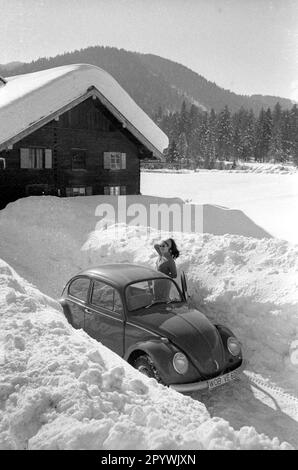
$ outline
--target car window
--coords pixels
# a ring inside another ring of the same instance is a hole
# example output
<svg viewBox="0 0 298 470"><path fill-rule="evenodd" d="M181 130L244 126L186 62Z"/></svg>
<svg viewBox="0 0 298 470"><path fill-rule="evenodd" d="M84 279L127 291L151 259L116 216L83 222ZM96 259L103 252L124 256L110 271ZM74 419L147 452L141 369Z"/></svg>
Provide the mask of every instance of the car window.
<svg viewBox="0 0 298 470"><path fill-rule="evenodd" d="M119 293L115 288L114 291L114 311L118 313L121 313L123 310L123 306L121 298Z"/></svg>
<svg viewBox="0 0 298 470"><path fill-rule="evenodd" d="M85 302L87 301L88 292L90 283L90 279L89 279L85 277L79 277L72 281L67 292L71 295L76 298Z"/></svg>
<svg viewBox="0 0 298 470"><path fill-rule="evenodd" d="M126 296L127 308L131 311L150 306L152 304L159 302L169 302L182 301L180 294L175 284L171 279L163 278L158 278L158 279L142 281L129 285L126 289Z"/></svg>
<svg viewBox="0 0 298 470"><path fill-rule="evenodd" d="M122 304L121 298L119 292L111 286L108 285L100 281L94 281L92 294L91 299L91 303L96 306L105 308L118 313L121 313L123 309Z"/></svg>

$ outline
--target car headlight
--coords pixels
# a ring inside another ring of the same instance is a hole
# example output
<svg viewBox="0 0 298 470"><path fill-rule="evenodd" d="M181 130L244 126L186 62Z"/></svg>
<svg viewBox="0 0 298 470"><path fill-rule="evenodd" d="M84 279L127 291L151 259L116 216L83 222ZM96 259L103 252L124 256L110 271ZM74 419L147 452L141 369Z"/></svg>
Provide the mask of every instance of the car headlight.
<svg viewBox="0 0 298 470"><path fill-rule="evenodd" d="M227 346L228 350L233 356L237 356L240 354L241 350L241 346L239 341L234 337L229 337L227 341Z"/></svg>
<svg viewBox="0 0 298 470"><path fill-rule="evenodd" d="M181 374L185 374L187 372L188 368L188 360L186 356L183 353L179 352L175 354L173 358L173 366L177 373Z"/></svg>

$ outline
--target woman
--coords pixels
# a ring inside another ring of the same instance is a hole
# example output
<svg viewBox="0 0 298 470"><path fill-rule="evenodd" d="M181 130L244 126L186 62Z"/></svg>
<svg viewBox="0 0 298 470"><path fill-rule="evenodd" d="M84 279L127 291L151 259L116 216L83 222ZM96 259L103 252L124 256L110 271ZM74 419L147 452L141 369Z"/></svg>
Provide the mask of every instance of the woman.
<svg viewBox="0 0 298 470"><path fill-rule="evenodd" d="M159 244L155 244L154 247L157 252L159 256L156 262L156 269L172 278L177 278L177 271L175 261L179 256L179 251L177 248L175 241L171 238L168 239L163 241ZM171 283L164 280L155 281L154 285L155 299L165 300L169 300L169 294L171 287Z"/></svg>

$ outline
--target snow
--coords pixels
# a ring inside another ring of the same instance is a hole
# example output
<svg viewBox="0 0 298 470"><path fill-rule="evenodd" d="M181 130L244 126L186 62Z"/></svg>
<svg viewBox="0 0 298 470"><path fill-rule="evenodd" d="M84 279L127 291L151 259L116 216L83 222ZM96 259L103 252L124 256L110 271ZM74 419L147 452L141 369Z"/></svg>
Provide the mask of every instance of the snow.
<svg viewBox="0 0 298 470"><path fill-rule="evenodd" d="M297 172L297 167L293 165L287 163L283 164L272 163L264 162L266 163L252 162L244 162L238 161L235 169L211 169L209 170L205 169L201 169L193 170L185 168L179 169L170 168L150 169L143 169L144 172L165 173L176 173L180 174L191 173L207 173L211 173L218 172L222 173L224 171L230 173L250 173L283 174L292 174ZM234 161L220 161L223 165L227 164L232 165Z"/></svg>
<svg viewBox="0 0 298 470"><path fill-rule="evenodd" d="M161 130L124 90L113 77L99 67L86 64L74 64L7 78L7 84L0 89L0 117L1 121L0 136L0 144L2 144L53 113L57 113L60 109L87 93L88 89L93 86L100 93L99 97L115 116L125 123L132 132L148 147L158 156L168 145L168 138Z"/></svg>
<svg viewBox="0 0 298 470"><path fill-rule="evenodd" d="M297 168L293 165L289 164L283 164L271 163L265 162L267 163L249 162L240 162L237 166L237 168L233 171L238 172L251 172L256 173L279 174L292 174L297 172Z"/></svg>
<svg viewBox="0 0 298 470"><path fill-rule="evenodd" d="M286 174L276 174L243 172L237 173L220 170L212 171L207 171L189 172L182 175L174 173L170 174L142 172L141 177L141 190L143 194L154 195L158 192L160 197L178 197L196 204L207 204L225 207L230 210L241 210L252 222L262 228L272 236L283 239L293 243L298 243L298 219L295 215L298 211L298 173ZM151 183L154 177L154 184ZM231 233L228 229L227 233Z"/></svg>
<svg viewBox="0 0 298 470"><path fill-rule="evenodd" d="M0 308L1 322L0 345L0 448L7 449L261 449L297 448L298 394L297 348L298 344L298 247L284 240L264 237L231 233L227 230L224 234L180 232L173 233L182 255L177 261L178 272L186 271L192 304L200 309L213 321L223 323L232 329L241 341L247 362L244 373L238 381L210 392L183 395L166 388L141 375L120 358L80 330L74 330L66 321L56 301L66 281L81 269L106 262L133 262L154 267L156 254L152 248L156 241L169 236L168 232L142 226L136 227L123 222L103 230L99 223L97 208L100 203L109 202L115 205L117 198L95 196L80 198L30 197L8 205L0 214L1 239L0 254L4 261L0 265ZM127 203L165 202L163 198L130 196ZM154 175L153 190L161 192L166 182ZM214 216L213 207L207 204L205 214L211 225ZM180 185L192 192L187 175L170 175L183 177ZM233 217L243 219L240 211L233 211ZM247 233L247 222L240 227ZM218 214L227 210L216 208ZM226 230L231 222L226 219ZM172 204L177 198L166 201Z"/></svg>
<svg viewBox="0 0 298 470"><path fill-rule="evenodd" d="M81 330L74 330L67 322L52 300L45 296L23 279L5 262L1 261L0 266L1 347L0 422L0 446L1 450L14 449L65 450L86 449L291 449L290 445L275 438L270 439L263 434L258 434L254 428L246 426L237 431L232 428L227 421L216 417L211 418L204 405L158 384L155 380L144 377L120 358L88 336Z"/></svg>

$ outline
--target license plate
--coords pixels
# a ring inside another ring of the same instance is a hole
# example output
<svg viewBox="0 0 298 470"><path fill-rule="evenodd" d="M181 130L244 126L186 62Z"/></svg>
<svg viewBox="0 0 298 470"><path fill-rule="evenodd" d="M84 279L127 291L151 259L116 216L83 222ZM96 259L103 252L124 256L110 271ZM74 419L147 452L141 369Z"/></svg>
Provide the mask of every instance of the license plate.
<svg viewBox="0 0 298 470"><path fill-rule="evenodd" d="M238 374L237 371L233 371L231 372L226 374L222 376L217 377L213 379L208 380L208 385L209 389L212 389L219 386L231 381L237 378Z"/></svg>

